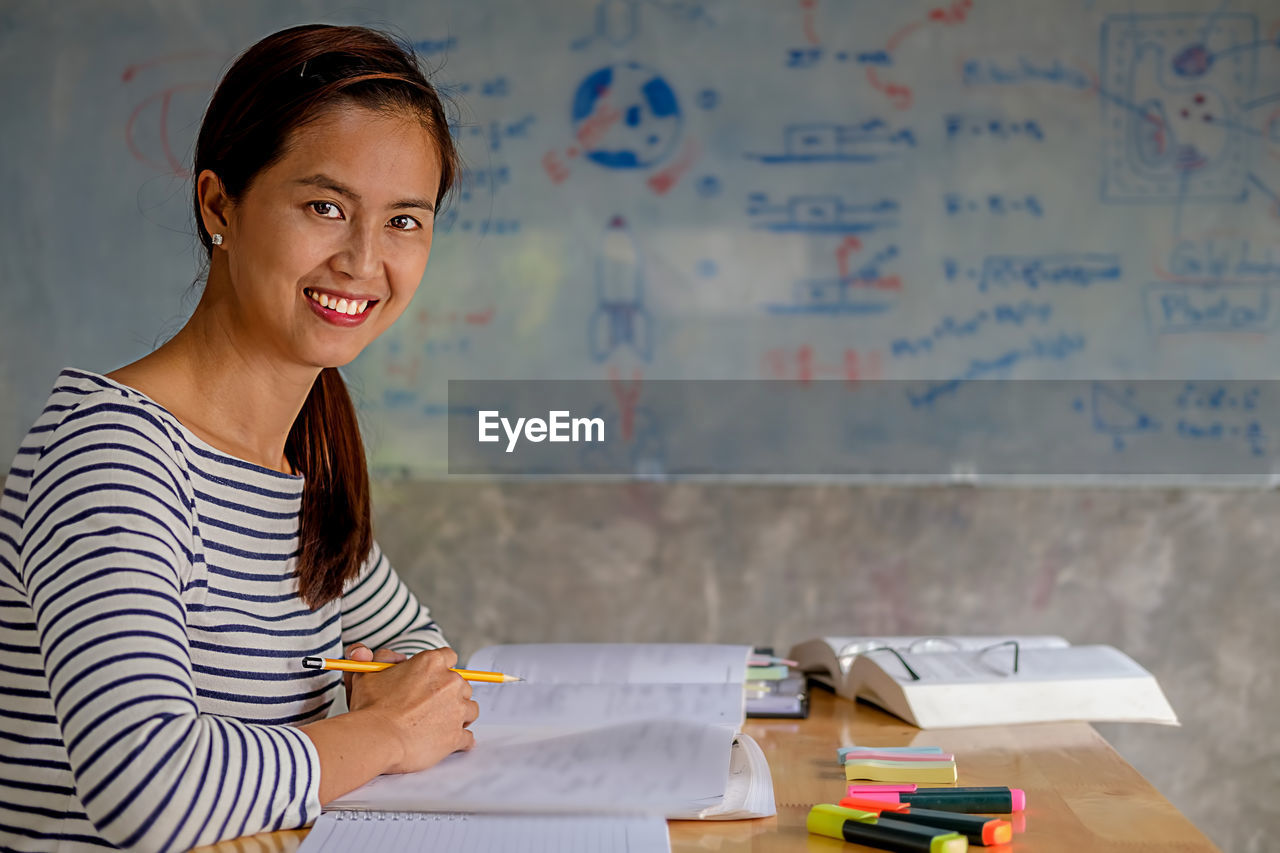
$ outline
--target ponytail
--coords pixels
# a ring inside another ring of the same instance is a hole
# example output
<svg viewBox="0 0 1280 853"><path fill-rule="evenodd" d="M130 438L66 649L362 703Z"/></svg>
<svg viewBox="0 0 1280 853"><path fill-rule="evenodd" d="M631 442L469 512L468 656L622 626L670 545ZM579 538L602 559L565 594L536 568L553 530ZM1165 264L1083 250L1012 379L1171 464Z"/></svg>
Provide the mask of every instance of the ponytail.
<svg viewBox="0 0 1280 853"><path fill-rule="evenodd" d="M314 610L341 596L346 584L357 576L372 547L369 477L355 410L343 379L335 367L322 369L292 427L286 446L286 457L297 472L305 477L300 523L297 571L299 595Z"/></svg>

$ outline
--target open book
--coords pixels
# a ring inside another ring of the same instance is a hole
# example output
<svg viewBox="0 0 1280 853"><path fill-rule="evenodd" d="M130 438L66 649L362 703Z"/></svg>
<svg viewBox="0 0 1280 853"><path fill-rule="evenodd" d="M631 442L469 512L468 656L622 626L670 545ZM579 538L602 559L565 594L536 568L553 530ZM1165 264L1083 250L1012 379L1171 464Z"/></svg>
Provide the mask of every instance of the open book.
<svg viewBox="0 0 1280 853"><path fill-rule="evenodd" d="M797 644L789 653L803 670L849 699L861 698L921 728L954 727L1071 720L1147 722L1178 725L1177 718L1152 674L1116 648L1102 645L1072 646L1060 636L955 636L823 637Z"/></svg>
<svg viewBox="0 0 1280 853"><path fill-rule="evenodd" d="M329 804L329 808L390 811L547 812L659 814L669 818L726 819L769 816L775 813L771 775L759 746L739 730L744 718L744 676L750 647L696 644L534 644L487 647L471 657L466 668L509 673L526 681L507 684L473 684L473 696L480 706L474 750L452 755L430 769L410 774L382 776Z"/></svg>

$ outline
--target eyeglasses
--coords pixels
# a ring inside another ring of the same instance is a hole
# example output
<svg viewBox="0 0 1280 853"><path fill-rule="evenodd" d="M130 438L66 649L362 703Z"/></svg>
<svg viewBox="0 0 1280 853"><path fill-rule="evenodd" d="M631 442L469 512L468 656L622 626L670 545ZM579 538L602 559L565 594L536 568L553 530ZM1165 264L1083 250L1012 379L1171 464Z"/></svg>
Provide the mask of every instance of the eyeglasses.
<svg viewBox="0 0 1280 853"><path fill-rule="evenodd" d="M842 647L838 659L843 667L847 658L850 664L857 657L879 651L887 651L894 655L914 682L922 679L906 661L898 649L888 645L867 645L862 642L855 642ZM936 646L941 644L955 651L963 651L962 646L954 640L944 637L927 637L915 641L907 646L903 651L914 653L937 650ZM995 649L1012 645L1014 653L1013 658L1012 674L1018 674L1020 648L1018 640L1010 639L998 642L976 650L976 655L980 657Z"/></svg>
<svg viewBox="0 0 1280 853"><path fill-rule="evenodd" d="M993 644L978 650L978 655L980 656L994 649L1006 646L1013 646L1013 659L1012 674L1017 674L1019 667L1019 658L1020 650L1019 641L1011 639Z"/></svg>

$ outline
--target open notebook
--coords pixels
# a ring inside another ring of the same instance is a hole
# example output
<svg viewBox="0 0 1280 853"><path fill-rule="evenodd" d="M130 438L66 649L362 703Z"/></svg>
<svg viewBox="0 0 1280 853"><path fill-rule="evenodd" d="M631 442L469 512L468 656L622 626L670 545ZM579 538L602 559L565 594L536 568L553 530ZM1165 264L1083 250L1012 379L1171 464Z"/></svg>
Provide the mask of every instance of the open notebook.
<svg viewBox="0 0 1280 853"><path fill-rule="evenodd" d="M768 816L776 813L769 768L757 744L739 730L744 718L743 680L750 647L696 644L532 644L489 647L473 654L466 667L523 676L524 682L500 685L474 684L473 695L480 706L480 718L472 725L477 744L471 752L455 754L423 772L382 776L328 805L330 809L484 812L602 812L656 814L670 818L727 819Z"/></svg>
<svg viewBox="0 0 1280 853"><path fill-rule="evenodd" d="M1058 636L950 636L931 637L911 636L870 637L866 636L822 637L795 645L790 653L804 671L834 688L839 695L868 701L922 728L951 727L1073 720L1177 724L1177 718L1152 674L1119 650L1105 645L1073 646Z"/></svg>

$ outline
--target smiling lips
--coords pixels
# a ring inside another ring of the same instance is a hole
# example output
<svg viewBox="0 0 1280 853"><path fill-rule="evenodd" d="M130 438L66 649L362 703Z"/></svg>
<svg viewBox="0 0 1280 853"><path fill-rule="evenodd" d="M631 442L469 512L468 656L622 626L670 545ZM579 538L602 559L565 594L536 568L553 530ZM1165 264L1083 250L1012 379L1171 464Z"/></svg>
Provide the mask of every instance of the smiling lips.
<svg viewBox="0 0 1280 853"><path fill-rule="evenodd" d="M371 308L380 301L376 299L367 299L356 297L345 297L305 287L303 292L307 296L310 307L323 319L336 325L349 327L361 324L368 316Z"/></svg>

